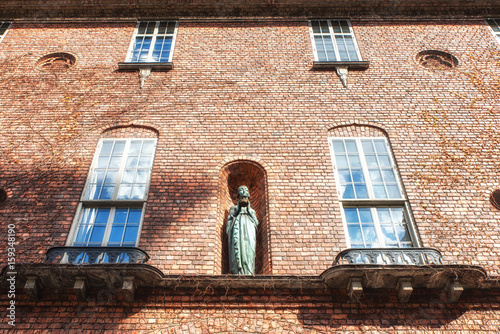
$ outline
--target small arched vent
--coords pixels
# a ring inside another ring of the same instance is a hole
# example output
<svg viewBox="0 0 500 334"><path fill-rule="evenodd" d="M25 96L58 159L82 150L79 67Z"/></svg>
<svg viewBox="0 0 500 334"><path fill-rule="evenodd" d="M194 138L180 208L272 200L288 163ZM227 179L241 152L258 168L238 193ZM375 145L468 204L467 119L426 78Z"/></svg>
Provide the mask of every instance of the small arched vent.
<svg viewBox="0 0 500 334"><path fill-rule="evenodd" d="M500 189L497 189L493 191L490 196L490 202L495 208L500 210Z"/></svg>
<svg viewBox="0 0 500 334"><path fill-rule="evenodd" d="M67 70L74 65L76 61L76 57L68 53L60 52L58 53L54 53L48 54L40 58L37 62L37 66L40 70L44 71L57 72L62 72Z"/></svg>
<svg viewBox="0 0 500 334"><path fill-rule="evenodd" d="M452 54L441 51L433 50L426 50L418 53L416 57L416 61L422 66L428 69L435 70L450 70L454 68L458 65L458 59L454 56Z"/></svg>

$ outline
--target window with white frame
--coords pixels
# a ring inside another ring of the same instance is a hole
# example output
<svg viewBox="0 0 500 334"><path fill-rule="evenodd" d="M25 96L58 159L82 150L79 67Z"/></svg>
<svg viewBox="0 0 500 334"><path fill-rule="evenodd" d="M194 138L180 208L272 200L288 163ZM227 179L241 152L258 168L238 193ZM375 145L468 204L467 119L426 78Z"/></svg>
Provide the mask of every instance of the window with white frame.
<svg viewBox="0 0 500 334"><path fill-rule="evenodd" d="M172 61L172 57L178 23L174 21L142 21L137 24L135 32L129 48L127 59L126 62L158 62L163 63Z"/></svg>
<svg viewBox="0 0 500 334"><path fill-rule="evenodd" d="M81 201L81 203L72 234L70 245L75 246L128 246L133 247L137 245L140 233L149 186L156 144L156 139L102 139L99 143Z"/></svg>
<svg viewBox="0 0 500 334"><path fill-rule="evenodd" d="M486 21L491 29L493 33L496 37L498 42L500 43L500 19L487 19Z"/></svg>
<svg viewBox="0 0 500 334"><path fill-rule="evenodd" d="M11 25L12 22L4 21L0 21L0 42L2 41L5 36L7 32L7 31Z"/></svg>
<svg viewBox="0 0 500 334"><path fill-rule="evenodd" d="M349 248L399 248L416 246L411 227L409 210L387 140L381 136L374 138L333 138L329 139L342 213Z"/></svg>
<svg viewBox="0 0 500 334"><path fill-rule="evenodd" d="M350 22L347 20L311 20L309 24L315 58L316 61L325 62L337 62L361 61L361 57L358 49Z"/></svg>

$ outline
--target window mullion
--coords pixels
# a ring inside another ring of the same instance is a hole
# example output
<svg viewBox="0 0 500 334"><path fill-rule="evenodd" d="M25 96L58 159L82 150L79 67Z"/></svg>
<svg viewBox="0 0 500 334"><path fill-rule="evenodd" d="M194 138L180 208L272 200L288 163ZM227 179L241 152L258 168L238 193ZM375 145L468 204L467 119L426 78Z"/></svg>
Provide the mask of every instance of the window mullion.
<svg viewBox="0 0 500 334"><path fill-rule="evenodd" d="M329 28L330 34L332 40L332 44L334 49L336 59L334 60L338 61L341 61L340 55L338 49L337 43L336 42L335 35L331 20L327 20Z"/></svg>
<svg viewBox="0 0 500 334"><path fill-rule="evenodd" d="M371 210L375 228L377 235L377 237L380 248L382 248L386 247L384 238L384 234L383 234L380 221L378 216L377 207L371 207Z"/></svg>
<svg viewBox="0 0 500 334"><path fill-rule="evenodd" d="M125 146L123 151L122 160L119 167L118 174L116 180L115 187L113 195L112 200L116 201L119 191L119 189L125 168L127 158L130 147L130 140L126 140L125 142Z"/></svg>
<svg viewBox="0 0 500 334"><path fill-rule="evenodd" d="M356 144L357 144L360 157L360 160L367 189L368 194L370 199L375 199L374 193L373 192L373 188L370 177L368 168L365 157L365 153L363 149L361 139L357 138L356 140Z"/></svg>
<svg viewBox="0 0 500 334"><path fill-rule="evenodd" d="M158 33L160 22L161 21L156 21L155 24L155 29L154 29L151 41L151 43L147 58L148 62L153 62L152 54L153 54L154 49L156 41L157 35L158 37Z"/></svg>
<svg viewBox="0 0 500 334"><path fill-rule="evenodd" d="M110 212L106 226L105 233L104 231L103 239L101 243L102 246L107 246L111 230L112 224L114 220L115 212L116 214L116 209L115 207L111 207L110 210Z"/></svg>

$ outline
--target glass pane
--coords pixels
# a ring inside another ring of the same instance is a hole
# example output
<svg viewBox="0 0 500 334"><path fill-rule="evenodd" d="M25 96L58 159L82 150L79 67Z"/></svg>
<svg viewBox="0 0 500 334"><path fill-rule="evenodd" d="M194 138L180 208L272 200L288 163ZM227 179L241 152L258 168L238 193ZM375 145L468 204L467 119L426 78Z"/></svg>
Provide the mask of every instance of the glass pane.
<svg viewBox="0 0 500 334"><path fill-rule="evenodd" d="M99 156L97 164L97 168L107 168L109 159L109 156Z"/></svg>
<svg viewBox="0 0 500 334"><path fill-rule="evenodd" d="M395 225L397 235L400 241L405 242L411 242L411 241L410 235L407 229L406 225Z"/></svg>
<svg viewBox="0 0 500 334"><path fill-rule="evenodd" d="M374 140L374 142L377 154L378 153L387 153L387 150L385 141L381 140Z"/></svg>
<svg viewBox="0 0 500 334"><path fill-rule="evenodd" d="M117 199L130 199L130 195L132 187L133 186L127 186L121 185L119 189L118 196L117 194Z"/></svg>
<svg viewBox="0 0 500 334"><path fill-rule="evenodd" d="M375 169L371 169L370 171L369 169L370 180L373 182L383 182L382 175L378 169L374 170Z"/></svg>
<svg viewBox="0 0 500 334"><path fill-rule="evenodd" d="M126 168L135 168L137 167L138 157L136 156L129 156L127 159L126 164Z"/></svg>
<svg viewBox="0 0 500 334"><path fill-rule="evenodd" d="M339 54L340 60L343 61L349 61L349 58L347 50L345 45L343 36L336 36L336 42Z"/></svg>
<svg viewBox="0 0 500 334"><path fill-rule="evenodd" d="M327 61L327 58L325 48L323 42L323 38L320 36L315 36L315 43L318 59L320 61Z"/></svg>
<svg viewBox="0 0 500 334"><path fill-rule="evenodd" d="M142 148L142 154L145 155L151 155L154 151L154 142L152 141L144 141Z"/></svg>
<svg viewBox="0 0 500 334"><path fill-rule="evenodd" d="M145 194L145 191L146 187L144 186L134 186L133 189L131 197L131 199L140 199L144 198Z"/></svg>
<svg viewBox="0 0 500 334"><path fill-rule="evenodd" d="M349 154L348 157L349 157L349 161L351 168L357 167L361 167L361 162L359 156L356 154Z"/></svg>
<svg viewBox="0 0 500 334"><path fill-rule="evenodd" d="M387 183L396 183L396 179L394 173L392 169L384 169L383 171L382 169L383 178L384 176L384 181Z"/></svg>
<svg viewBox="0 0 500 334"><path fill-rule="evenodd" d="M353 153L357 153L358 151L356 143L354 140L346 140L345 143L347 152Z"/></svg>
<svg viewBox="0 0 500 334"><path fill-rule="evenodd" d="M101 193L99 197L99 199L112 199L114 191L114 185L112 186L103 186L102 189Z"/></svg>
<svg viewBox="0 0 500 334"><path fill-rule="evenodd" d="M100 226L100 225L98 226L94 226L91 237L90 238L89 243L100 243L101 245L105 230L105 226Z"/></svg>
<svg viewBox="0 0 500 334"><path fill-rule="evenodd" d="M113 145L113 141L103 141L100 153L98 154L103 155L109 155L111 152Z"/></svg>
<svg viewBox="0 0 500 334"><path fill-rule="evenodd" d="M133 183L134 181L135 173L135 169L126 169L124 172L123 177L121 183Z"/></svg>
<svg viewBox="0 0 500 334"><path fill-rule="evenodd" d="M139 23L138 34L144 34L146 30L147 25L148 27L148 22L141 22Z"/></svg>
<svg viewBox="0 0 500 334"><path fill-rule="evenodd" d="M364 150L365 154L367 153L372 153L376 152L374 150L373 144L371 140L363 140L361 141L362 142L363 152Z"/></svg>
<svg viewBox="0 0 500 334"><path fill-rule="evenodd" d="M123 242L128 242L133 243L137 240L138 228L137 226L127 226L124 237Z"/></svg>
<svg viewBox="0 0 500 334"><path fill-rule="evenodd" d="M387 196L384 185L373 185L373 190L375 198L380 198L378 199L387 198Z"/></svg>
<svg viewBox="0 0 500 334"><path fill-rule="evenodd" d="M167 30L166 33L169 34L174 34L175 30L176 23L174 22L168 22Z"/></svg>
<svg viewBox="0 0 500 334"><path fill-rule="evenodd" d="M142 211L141 209L130 209L128 223L128 225L138 225L140 222Z"/></svg>
<svg viewBox="0 0 500 334"><path fill-rule="evenodd" d="M107 183L115 183L117 178L118 172L113 170L112 171L108 171L104 182Z"/></svg>
<svg viewBox="0 0 500 334"><path fill-rule="evenodd" d="M341 194L343 199L354 199L355 197L354 193L354 189L352 185L343 185L345 186L341 186Z"/></svg>
<svg viewBox="0 0 500 334"><path fill-rule="evenodd" d="M149 168L151 164L152 157L150 156L141 156L138 167L141 168Z"/></svg>
<svg viewBox="0 0 500 334"><path fill-rule="evenodd" d="M390 160L388 156L389 155L379 155L378 158L379 158L379 162L381 167L392 167L391 164Z"/></svg>
<svg viewBox="0 0 500 334"><path fill-rule="evenodd" d="M116 141L115 144L113 151L113 155L121 155L123 153L125 146L126 141Z"/></svg>
<svg viewBox="0 0 500 334"><path fill-rule="evenodd" d="M351 172L347 169L341 169L340 171L339 169L339 174L340 182L343 183L351 183L352 181L350 173Z"/></svg>
<svg viewBox="0 0 500 334"><path fill-rule="evenodd" d="M123 156L112 156L110 160L109 167L110 168L119 168L121 163L122 157Z"/></svg>
<svg viewBox="0 0 500 334"><path fill-rule="evenodd" d="M105 176L105 170L96 170L94 173L93 177L91 181L93 183L102 184L104 180Z"/></svg>
<svg viewBox="0 0 500 334"><path fill-rule="evenodd" d="M365 199L369 198L366 185L362 184L355 184L356 198L359 199Z"/></svg>
<svg viewBox="0 0 500 334"><path fill-rule="evenodd" d="M399 241L398 240L396 237L394 229L392 225L382 225L381 228L384 235L384 239L387 244L387 242L391 243Z"/></svg>
<svg viewBox="0 0 500 334"><path fill-rule="evenodd" d="M319 21L311 21L311 26L314 34L315 33L319 33L321 32L319 24Z"/></svg>
<svg viewBox="0 0 500 334"><path fill-rule="evenodd" d="M342 140L334 140L333 142L333 146L335 153L338 153L345 152L344 144Z"/></svg>
<svg viewBox="0 0 500 334"><path fill-rule="evenodd" d="M109 239L108 244L111 243L121 243L124 229L124 226L113 226L111 230Z"/></svg>
<svg viewBox="0 0 500 334"><path fill-rule="evenodd" d="M141 149L142 141L140 140L132 140L130 146L129 151L129 155L137 155L140 153Z"/></svg>
<svg viewBox="0 0 500 334"><path fill-rule="evenodd" d="M149 174L149 170L138 170L137 173L135 182L138 183L146 184L149 178L148 179Z"/></svg>
<svg viewBox="0 0 500 334"><path fill-rule="evenodd" d="M168 22L166 21L162 21L159 23L158 34L160 35L165 34Z"/></svg>
<svg viewBox="0 0 500 334"><path fill-rule="evenodd" d="M349 27L347 22L348 21L343 20L339 21L339 22L342 29L342 33L347 34L351 33L350 32Z"/></svg>
<svg viewBox="0 0 500 334"><path fill-rule="evenodd" d="M364 225L366 224L362 225L364 237L366 243L374 243L378 241L378 240L375 228L373 225Z"/></svg>
<svg viewBox="0 0 500 334"><path fill-rule="evenodd" d="M338 168L341 168L348 167L347 157L344 155L335 155L335 157L336 163Z"/></svg>
<svg viewBox="0 0 500 334"><path fill-rule="evenodd" d="M348 228L348 233L349 239L351 243L351 247L353 247L352 243L363 243L363 238L361 233L361 229L359 225L349 225Z"/></svg>
<svg viewBox="0 0 500 334"><path fill-rule="evenodd" d="M401 194L397 185L387 185L388 197L391 198L401 198Z"/></svg>
<svg viewBox="0 0 500 334"><path fill-rule="evenodd" d="M106 225L109 217L110 211L110 209L97 209L97 213L94 224L102 225Z"/></svg>
<svg viewBox="0 0 500 334"><path fill-rule="evenodd" d="M115 212L115 214L113 222L114 225L123 225L126 223L127 219L128 209L118 208L117 208Z"/></svg>
<svg viewBox="0 0 500 334"><path fill-rule="evenodd" d="M155 25L156 27L156 22L148 22L148 23L145 33L148 34L152 34L154 33Z"/></svg>
<svg viewBox="0 0 500 334"><path fill-rule="evenodd" d="M389 208L377 208L377 212L380 223L391 223L391 217L390 213Z"/></svg>
<svg viewBox="0 0 500 334"><path fill-rule="evenodd" d="M378 167L378 162L375 155L366 155L365 158L366 162L368 167Z"/></svg>
<svg viewBox="0 0 500 334"><path fill-rule="evenodd" d="M350 61L359 61L354 41L351 36L345 36L344 42L345 41L349 56Z"/></svg>
<svg viewBox="0 0 500 334"><path fill-rule="evenodd" d="M88 240L89 239L92 226L93 225L80 225L78 229L77 235L75 239L75 243L78 242L82 243L86 243Z"/></svg>
<svg viewBox="0 0 500 334"><path fill-rule="evenodd" d="M391 212L392 216L394 222L398 223L402 223L403 221L403 208L391 208Z"/></svg>
<svg viewBox="0 0 500 334"><path fill-rule="evenodd" d="M95 184L91 184L89 187L88 196L87 194L87 199L99 199L99 197L101 190L101 186L96 186Z"/></svg>
<svg viewBox="0 0 500 334"><path fill-rule="evenodd" d="M360 183L365 182L363 173L361 169L352 169L351 171L353 182L357 182Z"/></svg>
<svg viewBox="0 0 500 334"><path fill-rule="evenodd" d="M371 209L369 208L358 208L360 220L363 223L369 223L373 222L373 219L371 213Z"/></svg>
<svg viewBox="0 0 500 334"><path fill-rule="evenodd" d="M347 224L348 223L357 223L359 222L357 210L356 208L344 208L344 212Z"/></svg>
<svg viewBox="0 0 500 334"><path fill-rule="evenodd" d="M321 33L326 34L330 33L328 25L328 21L324 20L322 20L321 22L320 20Z"/></svg>
<svg viewBox="0 0 500 334"><path fill-rule="evenodd" d="M333 42L330 36L324 36L323 39L325 49L327 56L327 61L335 61L336 59L333 43Z"/></svg>
<svg viewBox="0 0 500 334"><path fill-rule="evenodd" d="M341 29L340 26L339 21L331 21L332 26L333 30L334 33L336 34L341 33Z"/></svg>

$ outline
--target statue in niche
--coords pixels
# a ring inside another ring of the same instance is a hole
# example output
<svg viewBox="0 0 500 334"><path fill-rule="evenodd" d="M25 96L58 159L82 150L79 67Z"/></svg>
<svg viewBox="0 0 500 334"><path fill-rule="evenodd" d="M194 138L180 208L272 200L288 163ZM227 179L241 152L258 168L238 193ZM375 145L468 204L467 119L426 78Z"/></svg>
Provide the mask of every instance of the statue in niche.
<svg viewBox="0 0 500 334"><path fill-rule="evenodd" d="M247 186L239 186L237 196L238 204L231 207L228 217L226 231L228 236L229 252L229 265L231 273L237 275L255 275L255 269L256 243L256 237L258 221L255 210L250 207L250 194Z"/></svg>

